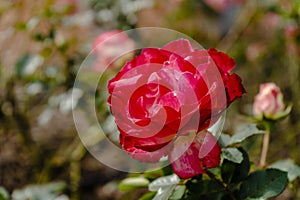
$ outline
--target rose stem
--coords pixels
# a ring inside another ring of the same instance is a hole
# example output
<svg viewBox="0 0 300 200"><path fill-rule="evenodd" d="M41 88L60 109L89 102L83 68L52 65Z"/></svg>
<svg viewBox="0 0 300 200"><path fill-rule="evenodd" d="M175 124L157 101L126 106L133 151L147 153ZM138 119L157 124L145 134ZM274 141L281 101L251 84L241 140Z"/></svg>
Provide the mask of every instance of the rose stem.
<svg viewBox="0 0 300 200"><path fill-rule="evenodd" d="M266 162L269 145L270 137L270 125L269 123L265 123L266 129L266 131L263 138L263 145L261 155L259 166L262 168L264 168L266 166Z"/></svg>

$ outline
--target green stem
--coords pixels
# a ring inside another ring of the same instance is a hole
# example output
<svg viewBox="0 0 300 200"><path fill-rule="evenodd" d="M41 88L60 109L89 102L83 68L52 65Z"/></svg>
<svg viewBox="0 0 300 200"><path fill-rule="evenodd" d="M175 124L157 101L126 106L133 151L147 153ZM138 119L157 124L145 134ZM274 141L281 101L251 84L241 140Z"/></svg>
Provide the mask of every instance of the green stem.
<svg viewBox="0 0 300 200"><path fill-rule="evenodd" d="M271 124L269 122L265 122L266 133L264 134L263 141L263 145L260 159L259 166L259 167L264 168L266 165L266 163L268 151L270 139Z"/></svg>
<svg viewBox="0 0 300 200"><path fill-rule="evenodd" d="M72 193L71 198L73 200L79 200L79 186L81 177L80 168L80 161L74 160L70 162L70 188Z"/></svg>

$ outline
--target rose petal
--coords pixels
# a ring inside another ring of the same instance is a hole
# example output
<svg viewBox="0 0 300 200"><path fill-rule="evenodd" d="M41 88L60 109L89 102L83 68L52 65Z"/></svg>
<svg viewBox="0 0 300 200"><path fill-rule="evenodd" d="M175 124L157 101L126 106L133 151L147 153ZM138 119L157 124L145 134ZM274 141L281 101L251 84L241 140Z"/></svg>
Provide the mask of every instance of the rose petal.
<svg viewBox="0 0 300 200"><path fill-rule="evenodd" d="M172 53L174 53L181 56L182 57L187 57L185 56L193 52L194 50L189 41L190 40L184 39L180 39L171 42L165 45L162 49L163 49Z"/></svg>
<svg viewBox="0 0 300 200"><path fill-rule="evenodd" d="M242 80L238 75L234 73L235 74L230 75L230 76L225 86L226 88L228 100L228 105L229 105L234 101L242 96L246 91L241 83L242 81Z"/></svg>
<svg viewBox="0 0 300 200"><path fill-rule="evenodd" d="M225 72L229 72L234 68L236 64L234 60L226 54L222 52L218 52L216 49L212 48L211 47L208 51L209 54L212 58L216 64L220 69Z"/></svg>
<svg viewBox="0 0 300 200"><path fill-rule="evenodd" d="M169 150L171 149L171 145L167 145L169 142L173 140L176 134L177 133L173 131L172 130L173 134L170 134L170 129L166 128L164 129L154 136L149 138L139 138L128 136L127 134L120 130L120 143L123 149L128 153L135 159L144 162L158 162L162 157L166 155Z"/></svg>
<svg viewBox="0 0 300 200"><path fill-rule="evenodd" d="M208 132L204 133L198 133L192 141L188 140L182 140L181 137L183 138L186 136L180 136L177 140L174 145L174 149L170 152L169 157L172 166L174 171L179 177L184 178L190 178L197 175L205 173L206 168L212 168L217 167L220 163L220 155L221 151L219 146L215 137ZM183 151L177 150L179 149L183 149Z"/></svg>

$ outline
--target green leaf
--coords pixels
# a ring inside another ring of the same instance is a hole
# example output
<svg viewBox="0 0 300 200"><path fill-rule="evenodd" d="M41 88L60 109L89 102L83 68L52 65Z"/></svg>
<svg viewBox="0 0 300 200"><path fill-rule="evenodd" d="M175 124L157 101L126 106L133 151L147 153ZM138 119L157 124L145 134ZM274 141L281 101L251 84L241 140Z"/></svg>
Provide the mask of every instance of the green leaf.
<svg viewBox="0 0 300 200"><path fill-rule="evenodd" d="M145 178L152 180L160 177L163 176L163 172L162 169L157 169L153 170L150 171L150 170L144 172L143 175Z"/></svg>
<svg viewBox="0 0 300 200"><path fill-rule="evenodd" d="M119 187L120 190L122 191L126 191L134 189L140 187L147 187L149 184L149 180L145 178L140 176L141 177L126 178L120 182Z"/></svg>
<svg viewBox="0 0 300 200"><path fill-rule="evenodd" d="M183 199L185 200L203 200L201 199L208 200L223 200L223 198L222 197L227 194L224 192L214 192L216 193L212 193L204 195L199 195L195 193L195 194L188 195L188 196ZM229 198L225 199L224 200L232 200Z"/></svg>
<svg viewBox="0 0 300 200"><path fill-rule="evenodd" d="M271 120L279 121L277 120L281 120L287 117L290 113L292 109L292 105L291 105L287 106L287 107L283 112L279 113L271 118L273 119Z"/></svg>
<svg viewBox="0 0 300 200"><path fill-rule="evenodd" d="M0 188L0 200L8 200L9 199L9 195L5 188L1 187Z"/></svg>
<svg viewBox="0 0 300 200"><path fill-rule="evenodd" d="M169 175L173 174L173 170L171 165L169 163L165 163L167 164L165 167L153 170L149 170L144 172L143 176L149 179L155 179L160 177Z"/></svg>
<svg viewBox="0 0 300 200"><path fill-rule="evenodd" d="M227 146L232 145L234 144L243 142L244 140L251 136L259 134L263 134L266 132L262 130L259 130L255 124L252 124L248 125L248 126L244 128L244 130L237 133L232 136L228 144L227 145Z"/></svg>
<svg viewBox="0 0 300 200"><path fill-rule="evenodd" d="M224 191L224 188L218 183L216 181L207 179L208 180L203 180L197 183L190 183L187 185L189 192L194 193L200 195L204 195L219 192Z"/></svg>
<svg viewBox="0 0 300 200"><path fill-rule="evenodd" d="M182 199L183 196L185 192L186 188L186 186L184 185L177 185L173 191L173 192L169 198L169 200L178 200Z"/></svg>
<svg viewBox="0 0 300 200"><path fill-rule="evenodd" d="M279 194L283 192L288 182L287 175L287 173L277 169L268 169L264 170L256 171L249 175L242 184L239 193L240 198L243 199L253 199L258 198L265 199L278 196Z"/></svg>
<svg viewBox="0 0 300 200"><path fill-rule="evenodd" d="M222 150L222 154L223 158L233 162L236 163L240 164L243 160L243 154L236 148L223 148Z"/></svg>
<svg viewBox="0 0 300 200"><path fill-rule="evenodd" d="M300 177L300 167L294 163L291 159L284 159L286 160L281 160L276 162L269 166L269 168L272 168L279 169L288 173L288 178L290 182L294 181L297 177Z"/></svg>
<svg viewBox="0 0 300 200"><path fill-rule="evenodd" d="M207 199L220 200L223 195L227 193L226 192L224 188L217 182L215 180L207 179L195 183L190 181L187 184L187 191L188 191L184 199L189 200Z"/></svg>
<svg viewBox="0 0 300 200"><path fill-rule="evenodd" d="M168 186L160 187L157 192L154 198L152 199L155 200L168 200L176 186L177 185L172 185Z"/></svg>
<svg viewBox="0 0 300 200"><path fill-rule="evenodd" d="M166 166L162 168L163 174L165 176L174 174L173 173L173 169L171 165L172 164L170 164L166 165Z"/></svg>
<svg viewBox="0 0 300 200"><path fill-rule="evenodd" d="M43 185L32 185L28 186L23 189L19 190L15 190L12 194L12 199L15 200L28 200L26 199L35 200L52 200L59 196L60 193L65 189L66 185L66 184L62 182L58 182L56 183L51 183Z"/></svg>
<svg viewBox="0 0 300 200"><path fill-rule="evenodd" d="M227 134L222 133L218 139L218 142L221 147L225 147L228 146L229 142L230 144L231 137Z"/></svg>
<svg viewBox="0 0 300 200"><path fill-rule="evenodd" d="M168 200L171 195L176 187L180 180L178 176L175 174L159 178L150 183L148 189L151 191L157 191L157 192L153 200Z"/></svg>
<svg viewBox="0 0 300 200"><path fill-rule="evenodd" d="M151 200L155 197L156 193L157 192L149 192L145 194L140 198L138 199L140 200Z"/></svg>
<svg viewBox="0 0 300 200"><path fill-rule="evenodd" d="M169 186L176 185L178 184L180 180L178 176L175 174L167 176L164 177L161 177L157 179L150 183L148 188L149 188L150 191L157 191L160 189L158 188Z"/></svg>
<svg viewBox="0 0 300 200"><path fill-rule="evenodd" d="M223 181L228 184L231 183L238 183L243 180L247 177L250 169L250 163L248 155L246 151L241 148L239 148L239 151L242 152L243 160L240 164L236 163L233 162L226 159L224 159L222 164L221 167L221 176Z"/></svg>

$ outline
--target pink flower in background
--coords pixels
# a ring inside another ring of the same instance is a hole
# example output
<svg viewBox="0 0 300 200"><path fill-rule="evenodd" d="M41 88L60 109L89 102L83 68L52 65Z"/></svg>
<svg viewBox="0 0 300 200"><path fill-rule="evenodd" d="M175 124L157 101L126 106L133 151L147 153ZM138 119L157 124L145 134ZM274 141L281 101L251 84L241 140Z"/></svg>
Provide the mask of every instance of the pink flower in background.
<svg viewBox="0 0 300 200"><path fill-rule="evenodd" d="M286 109L285 110L285 105L283 101L283 95L281 92L280 88L274 83L265 83L260 85L260 89L258 94L255 97L255 99L253 107L253 113L255 117L259 119L263 119L264 117L270 119L276 119L280 118L289 113L290 108Z"/></svg>
<svg viewBox="0 0 300 200"><path fill-rule="evenodd" d="M259 22L259 30L260 28L263 32L263 35L268 38L276 36L275 35L277 30L281 28L283 23L283 19L282 16L276 13L271 12L267 12L262 16Z"/></svg>
<svg viewBox="0 0 300 200"><path fill-rule="evenodd" d="M258 41L259 42L254 42L249 44L247 48L245 54L246 52L246 56L248 60L254 62L265 54L267 49L266 44L264 42Z"/></svg>
<svg viewBox="0 0 300 200"><path fill-rule="evenodd" d="M106 32L105 32L99 35L93 44L93 48L97 57L96 61L94 65L93 69L100 71L106 68L106 67L115 68L120 67L127 60L131 59L134 55L135 42L130 38L128 36L126 33L120 30L114 30Z"/></svg>
<svg viewBox="0 0 300 200"><path fill-rule="evenodd" d="M286 37L289 38L293 38L297 36L299 32L299 28L298 28L297 24L289 23L291 24L286 24L284 27L284 32Z"/></svg>
<svg viewBox="0 0 300 200"><path fill-rule="evenodd" d="M147 48L142 50L141 54L126 64L114 78L109 81L108 88L110 95L108 103L120 133L120 144L124 150L137 160L145 162L156 162L165 155L169 155L174 171L181 177L188 178L205 172L204 168L218 167L220 159L219 147L215 138L209 133L200 131L207 129L217 121L223 112L232 102L241 97L245 91L241 82L241 78L236 74L229 73L235 66L234 60L227 55L214 49L206 50L198 50L193 48L188 40L180 39L169 43L162 48ZM197 134L192 138L187 136L192 132ZM180 141L188 139L190 146L186 143ZM188 169L186 173L182 172Z"/></svg>
<svg viewBox="0 0 300 200"><path fill-rule="evenodd" d="M204 0L204 2L214 10L217 12L222 12L224 11L232 5L241 3L245 0Z"/></svg>

